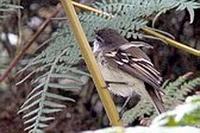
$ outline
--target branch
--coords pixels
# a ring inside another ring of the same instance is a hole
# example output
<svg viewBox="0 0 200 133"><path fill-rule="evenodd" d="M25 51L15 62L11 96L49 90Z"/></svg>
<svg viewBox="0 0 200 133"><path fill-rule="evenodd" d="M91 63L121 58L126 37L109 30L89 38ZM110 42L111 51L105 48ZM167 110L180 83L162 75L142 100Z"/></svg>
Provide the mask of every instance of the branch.
<svg viewBox="0 0 200 133"><path fill-rule="evenodd" d="M19 52L12 61L9 65L7 69L5 71L1 76L0 78L0 82L2 82L4 79L5 81L5 79L11 71L17 64L21 58L22 58L24 54L27 50L33 43L42 32L47 26L51 21L51 18L55 17L58 13L60 8L60 5L56 6L58 7L43 23L37 30L36 32L29 40L24 46L24 48L20 51Z"/></svg>
<svg viewBox="0 0 200 133"><path fill-rule="evenodd" d="M198 56L200 56L200 50L197 50L181 43L176 41L161 34L148 28L147 26L146 28L142 28L143 31L147 33L155 36L164 40L170 45L182 50L188 53Z"/></svg>

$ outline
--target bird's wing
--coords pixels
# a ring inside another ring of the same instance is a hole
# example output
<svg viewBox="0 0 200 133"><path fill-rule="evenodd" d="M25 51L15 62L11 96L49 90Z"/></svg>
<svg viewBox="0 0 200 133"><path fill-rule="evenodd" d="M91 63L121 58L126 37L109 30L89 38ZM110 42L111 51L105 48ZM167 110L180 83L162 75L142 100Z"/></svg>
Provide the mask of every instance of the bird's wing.
<svg viewBox="0 0 200 133"><path fill-rule="evenodd" d="M162 79L159 72L157 71L149 58L140 48L132 46L126 49L118 49L107 52L104 53L104 55L107 59L110 64L111 65L116 67L116 66L121 70L132 76L137 78L147 83L155 89L146 88L146 91L151 99L153 104L158 112L159 113L166 111L162 103L162 99L160 93L164 91L160 90L160 86ZM124 45L120 46L123 47L123 46Z"/></svg>
<svg viewBox="0 0 200 133"><path fill-rule="evenodd" d="M108 86L108 89L115 95L121 96L124 97L129 97L135 95L136 92L132 89L137 87L141 89L141 88L145 88L144 83L140 80L126 73L125 73L117 67L117 64L114 65L116 66L110 65L108 65L109 60L105 60L105 59L102 55L102 53L99 53L96 59L97 59L98 64L101 71L104 79L106 82Z"/></svg>
<svg viewBox="0 0 200 133"><path fill-rule="evenodd" d="M118 49L107 52L104 53L104 55L111 64L112 65L118 66L118 68L127 73L147 83L156 89L159 89L162 79L159 72L157 71L149 58L140 48L136 47L132 47L125 49L119 49L124 46L123 45ZM125 45L127 45L126 43Z"/></svg>

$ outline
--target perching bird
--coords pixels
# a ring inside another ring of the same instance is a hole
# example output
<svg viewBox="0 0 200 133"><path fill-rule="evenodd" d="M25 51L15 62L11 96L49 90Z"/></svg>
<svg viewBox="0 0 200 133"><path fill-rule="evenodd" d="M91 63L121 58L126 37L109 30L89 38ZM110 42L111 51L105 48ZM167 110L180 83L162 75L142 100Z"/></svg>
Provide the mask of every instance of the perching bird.
<svg viewBox="0 0 200 133"><path fill-rule="evenodd" d="M149 57L140 49L141 47L152 48L152 46L146 43L140 41L130 42L127 40L116 31L108 28L105 28L100 30L96 31L96 37L94 41L93 51L101 71L104 79L108 85L108 88L113 94L124 97L128 99L135 96L138 94L143 98L148 98L152 103L156 109L158 113L166 112L162 103L162 99L161 97L162 91L160 90L160 86L162 79L159 72L156 70ZM144 82L148 84L153 87L145 88Z"/></svg>

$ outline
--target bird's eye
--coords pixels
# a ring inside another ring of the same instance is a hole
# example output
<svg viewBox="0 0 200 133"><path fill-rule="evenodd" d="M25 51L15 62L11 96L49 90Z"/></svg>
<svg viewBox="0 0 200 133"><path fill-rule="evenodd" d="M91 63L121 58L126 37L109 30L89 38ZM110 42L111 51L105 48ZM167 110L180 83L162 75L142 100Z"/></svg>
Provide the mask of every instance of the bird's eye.
<svg viewBox="0 0 200 133"><path fill-rule="evenodd" d="M100 36L96 36L96 40L99 42L103 43L104 42L102 38Z"/></svg>

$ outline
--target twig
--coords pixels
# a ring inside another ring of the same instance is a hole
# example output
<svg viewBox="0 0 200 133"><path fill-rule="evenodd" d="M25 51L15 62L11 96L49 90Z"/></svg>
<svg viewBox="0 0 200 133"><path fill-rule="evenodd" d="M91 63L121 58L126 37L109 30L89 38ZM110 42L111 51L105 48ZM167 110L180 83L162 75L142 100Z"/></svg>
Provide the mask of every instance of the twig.
<svg viewBox="0 0 200 133"><path fill-rule="evenodd" d="M143 28L143 32L144 31L149 34L153 35L166 41L167 43L168 44L175 47L180 49L191 54L198 56L200 56L200 50L197 50L181 43L169 38L170 37L167 37L163 35L148 28Z"/></svg>
<svg viewBox="0 0 200 133"><path fill-rule="evenodd" d="M0 82L2 82L8 75L11 71L17 64L18 62L22 57L27 50L33 43L36 39L42 32L47 26L51 21L51 18L55 17L58 14L59 10L61 7L59 4L56 9L43 23L37 30L36 32L29 40L24 46L25 47L21 49L23 50L19 51L19 52L16 56L12 61L5 71L1 76L0 78Z"/></svg>

